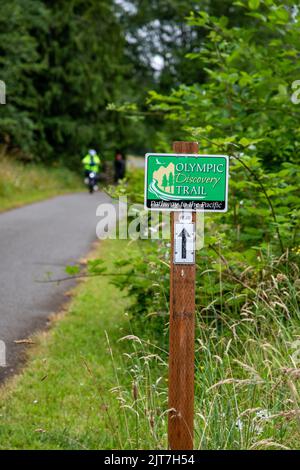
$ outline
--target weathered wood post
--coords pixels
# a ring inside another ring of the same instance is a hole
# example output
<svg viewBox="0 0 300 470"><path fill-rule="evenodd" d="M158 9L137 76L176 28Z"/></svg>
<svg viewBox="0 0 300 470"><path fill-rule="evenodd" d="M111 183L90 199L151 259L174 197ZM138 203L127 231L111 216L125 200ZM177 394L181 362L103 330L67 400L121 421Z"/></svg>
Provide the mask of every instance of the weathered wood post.
<svg viewBox="0 0 300 470"><path fill-rule="evenodd" d="M170 272L170 322L169 345L169 405L168 428L168 445L171 450L193 450L194 425L194 352L195 326L195 264L174 264L174 251L175 247L174 236L174 224L179 221L180 212L171 212L171 249ZM177 154L198 154L198 142L173 142L173 151ZM196 213L192 212L192 222L196 224Z"/></svg>

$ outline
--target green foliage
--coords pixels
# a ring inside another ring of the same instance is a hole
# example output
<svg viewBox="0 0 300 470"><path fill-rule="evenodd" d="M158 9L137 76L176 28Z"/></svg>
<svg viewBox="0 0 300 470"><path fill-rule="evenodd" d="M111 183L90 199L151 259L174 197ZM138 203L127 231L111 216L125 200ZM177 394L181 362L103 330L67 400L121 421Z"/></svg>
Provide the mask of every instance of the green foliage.
<svg viewBox="0 0 300 470"><path fill-rule="evenodd" d="M299 173L293 164L286 162L278 173L266 173L257 158L244 156L242 161L236 158L232 159L229 198L229 214L205 215L205 227L204 248L199 251L197 257L197 281L196 304L199 312L205 312L205 316L211 321L217 317L221 319L223 315L238 319L243 309L255 312L257 295L260 301L264 303L265 292L269 292L268 304L278 303L280 289L285 289L286 283L299 289L298 278L300 261L299 254L300 239L299 234ZM145 318L154 331L159 331L166 324L169 307L169 243L164 240L150 242L142 242L140 254L129 258L120 265L116 262L116 269L125 274L112 280L121 289L126 290L133 301L129 311L143 330L145 326ZM129 174L128 182L122 187L124 197L127 187L137 198L140 193L143 179L141 174L139 183L135 185ZM279 314L285 317L286 309L294 308L287 301L284 309ZM249 175L244 165L250 168L255 176ZM272 199L270 210L269 201L264 192ZM282 255L281 242L284 250Z"/></svg>
<svg viewBox="0 0 300 470"><path fill-rule="evenodd" d="M41 0L15 0L11 1L1 0L0 32L0 79L6 83L7 105L1 106L0 123L0 138L7 143L21 148L29 155L35 152L36 137L35 136L41 123L36 119L40 112L39 108L40 98L33 82L33 78L42 73L46 66L45 61L39 50L38 37L47 31L49 20L49 13ZM31 34L34 28L35 35Z"/></svg>
<svg viewBox="0 0 300 470"><path fill-rule="evenodd" d="M117 186L109 186L107 189L108 194L113 198L117 199L120 197L127 197L128 203L133 204L143 204L144 200L144 170L138 169L133 170L129 169L127 171L127 177L119 181Z"/></svg>
<svg viewBox="0 0 300 470"><path fill-rule="evenodd" d="M62 161L69 166L78 167L79 160L89 147L95 147L104 158L111 158L114 150L119 147L139 153L152 148L167 150L167 141L180 137L177 124L167 126L163 120L164 110L149 111L145 103L145 98L150 88L157 93L165 93L182 83L190 85L196 82L204 82L208 73L205 67L199 67L197 61L190 61L189 57L197 58L199 49L210 33L204 28L210 13L230 14L230 24L242 24L250 19L241 15L240 7L227 0L206 0L203 4L207 12L198 18L199 28L192 22L186 24L186 17L191 10L199 11L199 1L163 0L149 2L132 0L128 2L112 2L108 0L2 0L0 26L0 80L5 80L7 87L7 106L1 106L0 127L0 140L8 145L9 149L17 149L21 157L47 163ZM285 10L279 9L273 15L275 21L283 21ZM258 14L251 5L252 23L258 20L252 16ZM281 86L281 94L286 93Z"/></svg>
<svg viewBox="0 0 300 470"><path fill-rule="evenodd" d="M107 0L72 1L50 0L2 0L1 5L0 34L0 79L6 82L7 96L7 105L1 106L0 125L0 140L8 145L9 149L17 148L23 157L47 163L62 161L69 166L78 167L80 158L89 147L96 147L103 157L111 156L116 147L127 146L137 138L133 136L137 129L136 125L117 113L108 112L106 108L110 102L125 99L131 89L129 84L125 82L130 66L124 59L124 41L123 32L116 15L114 3Z"/></svg>
<svg viewBox="0 0 300 470"><path fill-rule="evenodd" d="M46 2L51 16L49 27L51 34L51 41L46 37L40 41L44 46L44 53L47 57L47 68L36 83L39 93L45 96L43 103L43 120L46 124L45 135L45 141L53 148L52 159L62 155L68 163L72 165L72 160L78 164L79 158L89 147L95 147L102 153L106 150L112 150L108 143L113 137L115 142L120 142L122 131L122 123L112 114L107 115L106 108L107 104L118 95L122 81L123 67L122 61L123 43L121 31L115 16L112 3L106 0L99 1L91 0L84 2L80 0L76 0L72 2L64 1Z"/></svg>
<svg viewBox="0 0 300 470"><path fill-rule="evenodd" d="M298 26L299 16L293 15L292 2L283 7L279 2L243 2L234 3L240 11L242 26L231 26L230 18L210 16L206 11L190 13L189 24L207 31L206 39L200 50L189 55L190 59L206 70L207 78L205 83L195 83L190 86L183 84L167 97L152 90L150 97L153 110L164 112L167 120L178 125L183 139L199 139L201 153L226 153L231 156L230 201L230 213L225 216L214 216L211 226L227 234L223 238L222 249L231 253L249 249L257 245L263 249L270 245L279 253L299 243L299 160L300 138L298 121L300 116L299 108L291 102L291 85L300 73L299 65L295 58L299 53ZM242 17L251 17L247 24Z"/></svg>
<svg viewBox="0 0 300 470"><path fill-rule="evenodd" d="M206 31L206 39L199 50L189 55L195 66L205 70L207 75L206 84L196 82L188 87L185 83L165 97L153 91L150 95L154 110L164 112L169 120L179 125L185 138L198 137L202 152L225 151L230 152L242 150L261 159L267 168L275 167L279 163L287 161L299 163L300 140L299 129L299 107L291 102L292 82L300 77L300 63L295 59L299 53L298 29L299 13L297 19L292 13L293 2L286 2L285 7L279 2L244 2L237 2L242 21L248 18L248 22L242 26L231 26L230 18L210 16L207 12L195 12L190 15L189 24Z"/></svg>
<svg viewBox="0 0 300 470"><path fill-rule="evenodd" d="M205 309L209 318L224 314L239 318L241 309L246 305L254 306L257 287L261 281L268 287L274 277L286 276L294 285L299 262L298 249L300 242L299 209L300 205L299 152L299 110L290 100L289 88L299 72L299 66L295 58L299 52L298 31L298 19L292 11L292 3L283 8L279 2L235 2L234 10L240 21L233 18L211 16L208 11L190 13L189 26L206 31L201 49L189 55L190 60L206 71L206 83L183 84L166 96L155 90L149 93L153 111L164 113L168 123L177 127L178 138L199 139L201 153L226 153L230 155L229 213L205 215L205 246L198 256L198 284L197 303L199 310ZM121 289L130 283L129 292L134 301L131 311L134 318L160 316L168 311L168 245L151 243L144 250L142 255L128 262L130 276L115 279ZM118 191L124 195L129 191L135 201L142 200L142 178L133 180L131 176ZM161 135L167 148L169 134ZM164 280L162 288L157 279Z"/></svg>
<svg viewBox="0 0 300 470"><path fill-rule="evenodd" d="M66 266L65 271L69 276L74 276L79 274L80 272L80 267L76 265L68 265L70 266Z"/></svg>

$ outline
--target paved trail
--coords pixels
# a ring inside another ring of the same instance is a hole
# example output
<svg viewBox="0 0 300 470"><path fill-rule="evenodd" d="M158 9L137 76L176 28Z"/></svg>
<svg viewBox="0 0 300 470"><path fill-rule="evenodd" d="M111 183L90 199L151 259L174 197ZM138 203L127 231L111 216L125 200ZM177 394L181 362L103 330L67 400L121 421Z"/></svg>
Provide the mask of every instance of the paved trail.
<svg viewBox="0 0 300 470"><path fill-rule="evenodd" d="M106 202L110 199L102 193L98 193L91 195L87 193L79 193L59 197L0 214L0 340L5 341L7 353L7 368L0 367L0 381L13 372L21 356L23 347L14 343L15 340L24 339L35 330L45 327L49 315L57 310L64 301L64 295L71 285L71 280L63 283L44 284L35 282L47 278L47 273L51 273L51 277L58 278L65 274L64 269L66 265L76 263L82 256L86 255L92 243L96 238L96 225L98 220L96 216L96 208L102 202Z"/></svg>

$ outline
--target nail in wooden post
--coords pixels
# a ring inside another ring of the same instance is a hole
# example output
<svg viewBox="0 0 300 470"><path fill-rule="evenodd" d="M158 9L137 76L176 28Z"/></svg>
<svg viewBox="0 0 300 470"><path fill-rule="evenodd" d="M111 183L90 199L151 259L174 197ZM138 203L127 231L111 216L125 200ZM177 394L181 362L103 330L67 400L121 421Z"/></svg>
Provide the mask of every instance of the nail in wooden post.
<svg viewBox="0 0 300 470"><path fill-rule="evenodd" d="M170 273L170 322L169 345L169 405L168 428L168 445L171 450L193 450L194 425L194 350L195 328L195 264L185 265L173 263L174 252L174 225L178 219L180 212L171 212L171 250ZM198 142L173 142L173 153L198 154ZM192 212L193 222L196 223L196 213Z"/></svg>

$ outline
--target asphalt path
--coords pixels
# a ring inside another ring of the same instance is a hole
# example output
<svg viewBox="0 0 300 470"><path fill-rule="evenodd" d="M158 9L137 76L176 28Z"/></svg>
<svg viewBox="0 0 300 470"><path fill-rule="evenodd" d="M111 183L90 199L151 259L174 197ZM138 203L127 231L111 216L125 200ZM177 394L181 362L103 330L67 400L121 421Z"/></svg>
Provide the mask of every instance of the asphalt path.
<svg viewBox="0 0 300 470"><path fill-rule="evenodd" d="M13 373L22 361L25 344L16 342L26 339L29 335L38 330L46 327L50 315L58 311L66 299L66 293L74 284L74 280L61 283L42 283L37 281L60 278L65 275L65 267L76 263L87 254L91 246L92 242L96 240L96 225L99 220L96 216L96 209L100 203L109 202L109 197L99 192L92 195L85 193L79 193L61 196L13 210L0 214L0 341L4 342L6 347L6 367L0 367L0 381Z"/></svg>

